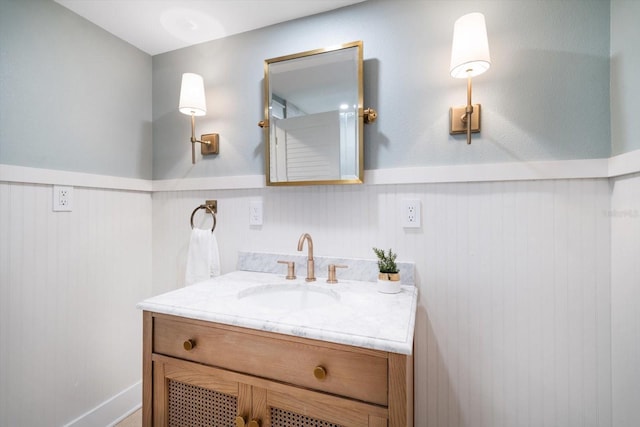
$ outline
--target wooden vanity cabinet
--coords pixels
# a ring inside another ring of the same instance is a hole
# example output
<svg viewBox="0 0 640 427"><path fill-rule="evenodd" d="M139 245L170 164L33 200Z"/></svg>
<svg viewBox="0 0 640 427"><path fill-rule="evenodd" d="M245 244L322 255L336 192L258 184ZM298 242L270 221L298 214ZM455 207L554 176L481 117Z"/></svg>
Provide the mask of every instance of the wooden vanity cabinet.
<svg viewBox="0 0 640 427"><path fill-rule="evenodd" d="M243 418L239 425L256 426L250 421L255 420L260 427L284 427L304 425L330 427L413 427L413 377L411 356L366 349L160 314L145 311L143 315L143 426L188 426L193 425L236 426L237 417Z"/></svg>

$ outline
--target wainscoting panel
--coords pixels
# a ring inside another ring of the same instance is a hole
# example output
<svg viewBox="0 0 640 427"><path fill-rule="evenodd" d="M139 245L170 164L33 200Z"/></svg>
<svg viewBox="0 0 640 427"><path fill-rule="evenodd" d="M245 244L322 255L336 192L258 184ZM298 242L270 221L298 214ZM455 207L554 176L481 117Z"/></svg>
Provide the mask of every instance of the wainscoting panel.
<svg viewBox="0 0 640 427"><path fill-rule="evenodd" d="M141 315L134 304L151 294L151 195L146 192L74 188L73 212L52 212L52 186L44 185L0 182L0 356L0 426L64 425L139 382L141 377ZM103 426L114 420L103 420Z"/></svg>
<svg viewBox="0 0 640 427"><path fill-rule="evenodd" d="M218 226L216 233L221 250L222 273L234 270L238 250L295 253L299 234L309 232L313 237L315 254L373 259L372 246L395 249L402 260L416 262L417 282L421 292L415 339L415 391L416 425L432 427L477 426L495 427L538 426L611 425L610 223L609 214L610 191L607 178L565 180L341 186L154 192L153 197L153 294L182 286L190 230L189 218L193 210L207 199L218 199ZM422 206L422 229L403 229L399 210L403 199L420 199ZM262 199L264 206L264 226L249 226L249 201ZM197 213L196 225L209 228L211 220ZM317 271L317 277L326 276L326 272Z"/></svg>
<svg viewBox="0 0 640 427"><path fill-rule="evenodd" d="M608 214L611 220L612 260L612 281L611 285L612 305L612 397L614 408L613 426L633 426L640 425L640 407L639 403L640 387L640 310L638 303L640 299L640 173L612 180L613 191L611 200L611 208Z"/></svg>

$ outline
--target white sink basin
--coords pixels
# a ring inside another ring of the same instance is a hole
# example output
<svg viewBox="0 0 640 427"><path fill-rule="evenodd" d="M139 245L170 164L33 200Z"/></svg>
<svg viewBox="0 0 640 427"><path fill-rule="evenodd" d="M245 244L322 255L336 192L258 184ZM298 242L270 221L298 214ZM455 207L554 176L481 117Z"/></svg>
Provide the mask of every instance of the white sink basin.
<svg viewBox="0 0 640 427"><path fill-rule="evenodd" d="M340 299L339 295L334 291L307 284L272 284L253 287L242 291L238 293L238 298L246 303L277 310L287 311L300 310L322 307L337 303Z"/></svg>

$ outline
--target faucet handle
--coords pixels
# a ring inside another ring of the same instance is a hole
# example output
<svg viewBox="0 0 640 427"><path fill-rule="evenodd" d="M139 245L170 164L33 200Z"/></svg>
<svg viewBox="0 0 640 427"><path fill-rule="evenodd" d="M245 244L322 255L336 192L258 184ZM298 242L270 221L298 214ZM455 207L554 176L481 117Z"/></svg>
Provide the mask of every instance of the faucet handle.
<svg viewBox="0 0 640 427"><path fill-rule="evenodd" d="M346 265L341 265L329 264L328 269L328 276L327 283L329 283L333 284L338 283L338 281L336 277L336 268L348 268L348 266Z"/></svg>
<svg viewBox="0 0 640 427"><path fill-rule="evenodd" d="M287 273L286 278L287 280L291 280L296 279L295 272L295 262L293 261L278 260L277 263L286 264L287 264Z"/></svg>

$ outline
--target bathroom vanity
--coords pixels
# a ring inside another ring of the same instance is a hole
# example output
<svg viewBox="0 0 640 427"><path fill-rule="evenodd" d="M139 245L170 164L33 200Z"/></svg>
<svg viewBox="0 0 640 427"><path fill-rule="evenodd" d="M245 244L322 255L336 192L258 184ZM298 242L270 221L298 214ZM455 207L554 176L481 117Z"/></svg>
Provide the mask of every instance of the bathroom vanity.
<svg viewBox="0 0 640 427"><path fill-rule="evenodd" d="M333 286L320 277L317 282L307 283L302 280L285 280L283 274L237 271L222 276L146 300L137 306L143 310L143 426L186 426L193 425L270 427L307 426L383 426L396 427L413 426L413 368L412 351L417 292L413 285L404 286L401 293L393 295L378 294L373 283L342 279Z"/></svg>

